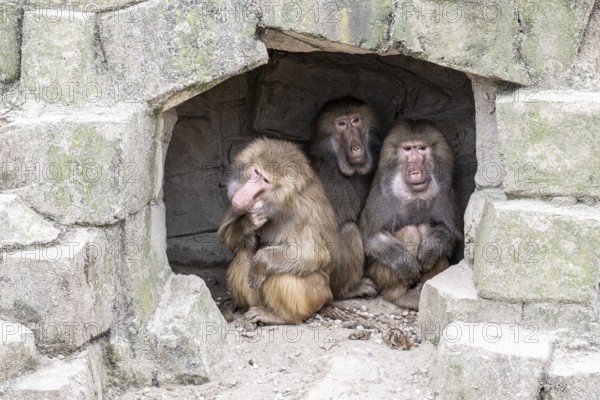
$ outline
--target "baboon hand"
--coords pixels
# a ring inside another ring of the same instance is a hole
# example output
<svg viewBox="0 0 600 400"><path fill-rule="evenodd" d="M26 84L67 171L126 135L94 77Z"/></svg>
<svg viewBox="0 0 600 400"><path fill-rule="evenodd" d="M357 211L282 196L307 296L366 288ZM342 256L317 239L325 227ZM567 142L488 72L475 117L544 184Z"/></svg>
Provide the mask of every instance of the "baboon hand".
<svg viewBox="0 0 600 400"><path fill-rule="evenodd" d="M266 271L266 267L264 263L258 263L254 262L251 266L249 270L248 277L248 283L251 289L256 289L260 288L267 276Z"/></svg>

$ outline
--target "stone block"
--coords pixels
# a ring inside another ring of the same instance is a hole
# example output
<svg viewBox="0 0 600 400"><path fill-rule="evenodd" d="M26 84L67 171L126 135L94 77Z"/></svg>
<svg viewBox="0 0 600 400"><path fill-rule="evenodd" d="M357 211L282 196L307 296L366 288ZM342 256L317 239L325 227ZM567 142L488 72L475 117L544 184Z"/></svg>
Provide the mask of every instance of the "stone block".
<svg viewBox="0 0 600 400"><path fill-rule="evenodd" d="M563 349L557 349L554 354L551 364L549 368L543 390L544 395L543 400L577 400L581 399L592 400L596 400L600 399L600 353L597 349L579 350L574 351Z"/></svg>
<svg viewBox="0 0 600 400"><path fill-rule="evenodd" d="M516 4L519 14L519 28L524 32L520 44L520 55L527 66L527 70L533 79L544 82L552 82L553 78L571 69L595 0L584 0L573 3L566 3L561 0L537 1L517 0Z"/></svg>
<svg viewBox="0 0 600 400"><path fill-rule="evenodd" d="M18 78L19 74L20 56L20 44L19 40L20 34L22 15L22 10L18 1L9 0L3 2L0 6L0 84L7 83L14 81Z"/></svg>
<svg viewBox="0 0 600 400"><path fill-rule="evenodd" d="M145 206L140 212L131 215L124 222L121 233L121 240L120 267L118 273L118 283L120 296L118 300L118 305L121 311L120 318L116 323L133 322L139 327L143 326L153 314L164 291L165 285L172 273L167 260L166 251L165 206L161 203Z"/></svg>
<svg viewBox="0 0 600 400"><path fill-rule="evenodd" d="M188 384L198 384L206 382L211 371L211 367L220 360L224 343L222 330L226 328L227 324L214 302L206 285L202 279L193 275L173 275L167 285L160 303L152 319L148 324L148 330L154 352L153 360L163 373L159 380L164 379L171 383Z"/></svg>
<svg viewBox="0 0 600 400"><path fill-rule="evenodd" d="M97 229L77 228L68 231L56 241L51 244L14 247L3 251L0 261L0 313L9 319L21 323L33 331L38 349L46 354L69 353L79 348L93 338L107 331L113 321L113 300L115 296L115 243L110 241L103 231Z"/></svg>
<svg viewBox="0 0 600 400"><path fill-rule="evenodd" d="M150 117L140 108L130 106L126 108L95 109L93 113L80 112L45 114L36 118L28 115L21 115L10 124L0 127L0 157L3 161L0 174L0 190L18 194L24 202L40 213L65 224L82 223L101 225L112 224L139 209L157 195L159 186L158 165L159 161L158 141L154 136L154 119Z"/></svg>
<svg viewBox="0 0 600 400"><path fill-rule="evenodd" d="M480 297L514 302L551 301L589 304L595 298L598 280L597 244L600 239L600 215L594 207L582 206L555 206L541 201L529 200L513 200L504 202L487 201L477 233L474 261L474 280Z"/></svg>
<svg viewBox="0 0 600 400"><path fill-rule="evenodd" d="M135 13L128 20L116 13L104 13L99 17L98 30L108 75L116 78L119 83L128 85L136 91L131 98L142 101L149 101L153 107L165 109L175 106L192 97L207 90L227 78L266 63L268 56L265 46L255 35L257 18L253 12L242 15L229 8L246 7L243 2L220 3L216 2L191 2L184 0L152 0L134 6Z"/></svg>
<svg viewBox="0 0 600 400"><path fill-rule="evenodd" d="M497 324L475 325L458 322L454 322L446 327L432 371L431 385L436 399L489 400L538 400L540 388L547 364L550 360L551 340L538 333L518 336L514 326Z"/></svg>
<svg viewBox="0 0 600 400"><path fill-rule="evenodd" d="M216 265L227 265L233 258L233 254L219 238L215 233L207 233L177 238L172 238L167 240L167 253L169 261L186 265L196 265L204 267Z"/></svg>
<svg viewBox="0 0 600 400"><path fill-rule="evenodd" d="M505 194L499 189L486 189L476 191L471 195L464 214L464 233L465 249L464 256L468 263L468 265L473 265L475 253L477 249L477 229L481 222L486 203L489 200L502 201L506 200Z"/></svg>
<svg viewBox="0 0 600 400"><path fill-rule="evenodd" d="M60 232L56 227L23 203L18 196L10 194L0 194L0 226L3 228L0 231L0 250L13 246L26 246L36 244L48 243L57 239Z"/></svg>
<svg viewBox="0 0 600 400"><path fill-rule="evenodd" d="M101 81L96 73L98 58L96 53L94 33L95 17L94 13L82 13L59 8L53 9L36 9L24 13L22 56L21 98L29 102L65 105L82 106L113 102L113 96L108 91L108 87Z"/></svg>
<svg viewBox="0 0 600 400"><path fill-rule="evenodd" d="M600 123L600 94L579 92L544 92L530 91L525 96L522 90L498 97L496 106L499 134L502 171L504 175L503 186L507 194L533 197L545 196L596 197L600 196L600 149L597 145L597 128Z"/></svg>
<svg viewBox="0 0 600 400"><path fill-rule="evenodd" d="M0 384L0 399L21 400L68 400L103 399L104 373L102 363L102 350L99 342L87 347L82 351L67 358L56 358L48 360L35 371L16 378L4 384Z"/></svg>
<svg viewBox="0 0 600 400"><path fill-rule="evenodd" d="M499 324L517 324L521 318L521 305L498 302L479 298L473 282L473 271L464 261L457 265L453 266L426 282L423 288L420 300L418 326L420 330L422 339L432 341L435 345L441 340L443 329L454 321L462 321L482 325L490 323Z"/></svg>
<svg viewBox="0 0 600 400"><path fill-rule="evenodd" d="M573 304L549 303L525 303L523 306L523 312L522 323L527 325L534 326L543 331L562 330L569 330L577 334L589 331L592 325L591 323L597 320L592 307Z"/></svg>
<svg viewBox="0 0 600 400"><path fill-rule="evenodd" d="M91 13L109 10L114 13L120 13L124 19L128 15L133 16L136 8L136 4L141 0L83 0L75 2L68 0L27 0L26 8L30 11L34 11L45 17L50 18L58 11L62 15L67 15L74 12L87 12ZM127 8L128 5L132 7Z"/></svg>
<svg viewBox="0 0 600 400"><path fill-rule="evenodd" d="M302 0L293 2L277 2L273 3L265 2L257 8L262 15L262 25L282 30L308 34L309 37L320 36L334 42L349 44L366 49L377 49L382 47L389 19L393 11L393 2L388 0L382 1L368 0L370 1L348 0L333 2L322 0L315 1L309 0Z"/></svg>
<svg viewBox="0 0 600 400"><path fill-rule="evenodd" d="M33 332L24 326L16 322L7 321L0 319L0 383L18 376L26 374L36 369L40 362L40 357L37 351Z"/></svg>
<svg viewBox="0 0 600 400"><path fill-rule="evenodd" d="M518 48L518 23L513 3L507 2L485 2L455 1L449 2L422 0L399 2L395 14L395 21L391 32L392 48L406 54L445 66L483 76L521 83L529 82L526 66L515 54L515 48Z"/></svg>

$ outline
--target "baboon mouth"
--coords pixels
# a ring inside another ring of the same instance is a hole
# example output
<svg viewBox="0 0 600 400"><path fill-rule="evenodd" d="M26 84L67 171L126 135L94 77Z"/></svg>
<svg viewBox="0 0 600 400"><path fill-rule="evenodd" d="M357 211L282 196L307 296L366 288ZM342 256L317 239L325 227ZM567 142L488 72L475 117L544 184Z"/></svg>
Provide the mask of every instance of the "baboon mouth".
<svg viewBox="0 0 600 400"><path fill-rule="evenodd" d="M365 157L361 155L362 156L349 157L349 160L350 164L355 165L361 165L365 163L366 162Z"/></svg>

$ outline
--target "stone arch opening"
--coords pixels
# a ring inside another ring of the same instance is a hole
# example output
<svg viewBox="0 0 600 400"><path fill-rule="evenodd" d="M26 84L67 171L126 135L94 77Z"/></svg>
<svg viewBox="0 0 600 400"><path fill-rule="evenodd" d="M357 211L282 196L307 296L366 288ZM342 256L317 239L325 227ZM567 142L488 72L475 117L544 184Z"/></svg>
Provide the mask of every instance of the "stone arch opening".
<svg viewBox="0 0 600 400"><path fill-rule="evenodd" d="M435 122L446 136L456 154L456 171L454 182L461 212L465 211L469 199L475 188L474 178L477 167L475 148L475 109L471 81L464 73L401 55L352 54L339 52L292 52L270 49L268 63L251 71L232 77L209 90L176 106L177 117L165 161L163 190L166 208L167 254L174 272L198 274L206 279L216 298L225 294L225 283L222 275L232 255L218 238L216 232L227 205L225 173L237 151L254 138L264 136L291 140L302 144L309 140L311 123L319 108L330 99L347 95L355 96L371 104L379 113L384 131L388 130L395 120L403 118L426 118ZM462 259L462 247L455 252L454 263Z"/></svg>

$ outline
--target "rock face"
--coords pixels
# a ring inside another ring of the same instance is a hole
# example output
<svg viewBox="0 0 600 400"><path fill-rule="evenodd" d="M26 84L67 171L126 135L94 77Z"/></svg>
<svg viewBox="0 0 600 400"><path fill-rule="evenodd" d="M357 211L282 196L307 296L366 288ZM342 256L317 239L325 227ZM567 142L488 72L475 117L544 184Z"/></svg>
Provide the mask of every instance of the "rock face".
<svg viewBox="0 0 600 400"><path fill-rule="evenodd" d="M169 261L201 266L226 262L232 256L213 235L226 205L225 172L236 152L254 137L262 135L304 142L310 137L310 123L319 107L333 96L354 95L372 104L380 112L384 131L398 118L428 118L437 122L457 155L455 184L461 210L465 212L465 261L425 284L420 312L426 338L440 344L432 386L440 399L522 398L527 399L592 398L597 392L599 319L598 214L600 153L596 144L600 96L600 3L594 0L478 2L395 1L195 2L184 0L6 1L0 4L0 350L0 397L15 399L116 398L131 386L204 382L220 351L219 326L223 321L203 282L196 277L173 275ZM502 332L523 332L515 347L490 334L497 327ZM477 340L457 339L445 328L475 329ZM524 342L534 330L537 344Z"/></svg>

